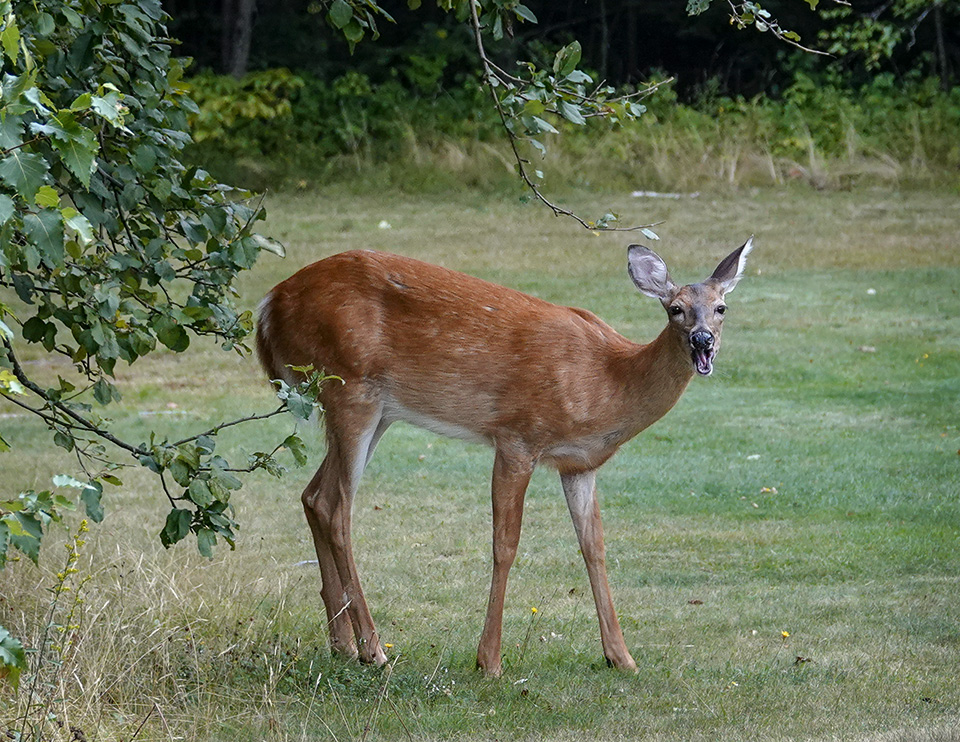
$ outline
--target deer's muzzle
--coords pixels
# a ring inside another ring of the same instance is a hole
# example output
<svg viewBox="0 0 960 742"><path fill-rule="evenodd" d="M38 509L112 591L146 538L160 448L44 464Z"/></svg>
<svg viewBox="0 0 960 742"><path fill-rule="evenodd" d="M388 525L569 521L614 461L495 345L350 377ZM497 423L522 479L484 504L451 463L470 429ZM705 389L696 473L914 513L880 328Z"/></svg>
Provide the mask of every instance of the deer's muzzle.
<svg viewBox="0 0 960 742"><path fill-rule="evenodd" d="M713 367L713 362L716 352L714 338L713 334L705 330L699 330L691 333L689 339L694 367L697 373L704 376L708 376L712 373Z"/></svg>

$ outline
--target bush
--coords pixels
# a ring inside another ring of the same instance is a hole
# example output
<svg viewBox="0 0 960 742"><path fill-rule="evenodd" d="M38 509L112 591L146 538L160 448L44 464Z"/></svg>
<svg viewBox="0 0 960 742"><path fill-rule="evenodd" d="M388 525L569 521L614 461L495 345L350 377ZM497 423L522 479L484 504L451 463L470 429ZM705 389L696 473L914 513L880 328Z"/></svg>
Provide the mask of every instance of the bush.
<svg viewBox="0 0 960 742"><path fill-rule="evenodd" d="M548 164L552 182L607 188L640 187L698 188L707 183L761 184L801 178L818 187L848 186L863 180L955 182L960 164L960 91L941 92L938 81L917 76L898 81L891 75L880 75L867 85L850 88L834 76L796 72L794 82L777 97L759 96L749 99L716 95L709 84L693 103L682 104L668 85L646 101L648 110L642 119L611 130L603 121L580 128L559 120ZM368 180L411 188L449 187L456 184L502 187L510 181L511 161L489 96L472 77L443 83L441 61L415 55L379 83L364 73L352 71L328 82L314 76L278 70L255 73L240 81L203 74L190 80L201 110L195 122L197 144L193 152L220 175L237 177L252 187L298 183Z"/></svg>

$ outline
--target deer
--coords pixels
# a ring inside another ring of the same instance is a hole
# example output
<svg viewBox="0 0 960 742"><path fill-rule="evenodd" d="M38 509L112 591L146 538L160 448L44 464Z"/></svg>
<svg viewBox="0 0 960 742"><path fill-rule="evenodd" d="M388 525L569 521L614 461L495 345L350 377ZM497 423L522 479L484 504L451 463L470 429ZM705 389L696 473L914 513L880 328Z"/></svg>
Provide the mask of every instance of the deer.
<svg viewBox="0 0 960 742"><path fill-rule="evenodd" d="M401 420L445 436L488 444L493 448L492 495L493 574L476 664L489 677L502 675L501 638L507 578L518 550L525 494L535 466L545 464L557 469L585 565L599 620L602 649L608 666L636 673L637 666L626 645L614 606L606 570L604 537L595 485L597 470L625 443L666 414L675 405L694 375L711 376L720 343L726 296L741 281L753 237L722 260L707 280L682 287L674 283L663 260L649 248L634 244L627 248L628 273L639 292L660 301L667 314L667 326L650 344L639 344L625 338L589 311L557 305L506 287L408 257L368 250L342 252L309 265L273 288L259 305L256 345L260 361L270 380L303 381L306 366L337 376L344 382L323 384L320 392L327 453L300 497L318 557L331 653L378 666L388 661L362 589L351 542L352 507L360 479L386 429Z"/></svg>

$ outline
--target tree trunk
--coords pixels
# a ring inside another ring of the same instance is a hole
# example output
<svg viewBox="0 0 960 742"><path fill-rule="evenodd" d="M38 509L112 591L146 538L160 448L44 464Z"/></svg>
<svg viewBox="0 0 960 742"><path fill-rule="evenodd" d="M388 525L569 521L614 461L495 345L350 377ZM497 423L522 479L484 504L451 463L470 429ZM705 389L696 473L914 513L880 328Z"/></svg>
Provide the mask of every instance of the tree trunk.
<svg viewBox="0 0 960 742"><path fill-rule="evenodd" d="M947 58L944 37L944 33L942 15L941 2L937 2L934 6L934 21L936 37L936 56L942 91L947 92L949 89L949 82L948 78L949 74L947 67Z"/></svg>
<svg viewBox="0 0 960 742"><path fill-rule="evenodd" d="M249 57L251 48L253 17L256 4L256 0L222 0L222 25L221 42L223 71L239 79L245 75L248 69Z"/></svg>

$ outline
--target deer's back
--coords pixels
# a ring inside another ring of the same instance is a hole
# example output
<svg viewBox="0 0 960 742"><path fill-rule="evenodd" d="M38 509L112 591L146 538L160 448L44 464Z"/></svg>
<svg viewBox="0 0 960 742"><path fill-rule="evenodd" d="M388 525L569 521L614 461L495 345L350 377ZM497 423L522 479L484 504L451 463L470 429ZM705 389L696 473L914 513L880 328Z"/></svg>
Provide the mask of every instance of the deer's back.
<svg viewBox="0 0 960 742"><path fill-rule="evenodd" d="M284 375L283 365L308 365L342 377L347 382L365 381L391 402L426 419L460 425L481 438L515 425L574 423L588 413L584 391L605 383L612 356L629 352L633 345L588 311L560 306L471 276L409 258L364 250L339 254L311 264L274 288L262 304L258 340L261 359L273 379Z"/></svg>

